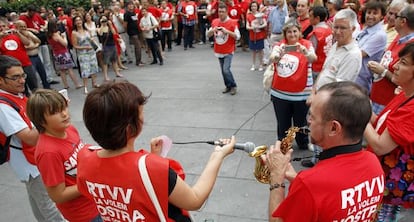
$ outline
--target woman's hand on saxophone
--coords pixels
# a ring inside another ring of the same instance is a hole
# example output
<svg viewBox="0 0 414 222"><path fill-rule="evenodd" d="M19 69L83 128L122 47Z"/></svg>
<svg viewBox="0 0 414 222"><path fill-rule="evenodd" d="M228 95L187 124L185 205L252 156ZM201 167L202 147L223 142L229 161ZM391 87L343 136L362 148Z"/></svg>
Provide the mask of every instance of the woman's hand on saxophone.
<svg viewBox="0 0 414 222"><path fill-rule="evenodd" d="M282 142L278 141L273 145L271 146L269 150L265 154L261 156L262 159L268 167L270 172L270 180L273 184L275 181L282 182L287 177L285 176L290 164L291 156L293 150L291 149L285 154L282 153L280 149L281 143Z"/></svg>

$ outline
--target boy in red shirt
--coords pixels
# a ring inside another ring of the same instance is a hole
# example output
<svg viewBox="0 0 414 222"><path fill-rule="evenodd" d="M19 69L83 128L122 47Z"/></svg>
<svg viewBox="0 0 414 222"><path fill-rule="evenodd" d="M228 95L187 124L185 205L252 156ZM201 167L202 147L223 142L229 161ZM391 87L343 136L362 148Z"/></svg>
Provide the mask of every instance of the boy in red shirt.
<svg viewBox="0 0 414 222"><path fill-rule="evenodd" d="M80 138L78 132L75 127L71 124L68 109L68 100L61 94L53 90L39 89L29 99L27 105L27 114L34 124L40 133L38 142L36 147L35 156L36 163L41 175L50 198L54 201L64 217L69 221L87 221L98 222L102 220L93 201L81 195L76 185L77 165L77 154L85 145Z"/></svg>

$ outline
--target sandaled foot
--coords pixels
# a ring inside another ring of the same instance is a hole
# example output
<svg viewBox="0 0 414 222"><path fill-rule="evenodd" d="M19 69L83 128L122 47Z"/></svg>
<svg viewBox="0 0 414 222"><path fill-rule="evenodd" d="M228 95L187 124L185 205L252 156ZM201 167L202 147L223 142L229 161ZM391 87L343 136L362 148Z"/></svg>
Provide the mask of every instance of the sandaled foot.
<svg viewBox="0 0 414 222"><path fill-rule="evenodd" d="M117 76L115 77L122 78L123 76L123 75L119 73L115 75Z"/></svg>
<svg viewBox="0 0 414 222"><path fill-rule="evenodd" d="M101 86L98 84L93 84L93 88L99 88Z"/></svg>
<svg viewBox="0 0 414 222"><path fill-rule="evenodd" d="M79 89L85 86L82 85L79 85L75 87L77 88L75 89Z"/></svg>

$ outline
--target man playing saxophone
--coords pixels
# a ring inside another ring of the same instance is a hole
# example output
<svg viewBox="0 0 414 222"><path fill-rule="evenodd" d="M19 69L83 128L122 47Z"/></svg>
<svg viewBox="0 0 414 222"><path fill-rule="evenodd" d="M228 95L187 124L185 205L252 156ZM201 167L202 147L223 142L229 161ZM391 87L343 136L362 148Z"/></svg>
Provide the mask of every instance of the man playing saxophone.
<svg viewBox="0 0 414 222"><path fill-rule="evenodd" d="M277 142L262 158L268 167L270 172L269 221L282 221L286 222L307 221L370 221L375 215L377 208L383 197L384 185L384 174L377 158L373 154L362 149L361 142L364 130L371 116L371 107L369 99L364 89L352 82L335 82L323 86L318 90L310 106L310 112L308 118L311 142L322 147L323 151L320 155L320 160L313 168L296 173L290 162L292 149L285 154L281 153L281 143ZM290 182L289 192L285 197L285 179Z"/></svg>

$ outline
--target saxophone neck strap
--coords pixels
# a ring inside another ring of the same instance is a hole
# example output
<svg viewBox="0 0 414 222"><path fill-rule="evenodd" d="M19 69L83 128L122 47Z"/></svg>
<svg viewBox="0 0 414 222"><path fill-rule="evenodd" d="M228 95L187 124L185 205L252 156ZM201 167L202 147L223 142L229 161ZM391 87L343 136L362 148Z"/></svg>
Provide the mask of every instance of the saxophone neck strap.
<svg viewBox="0 0 414 222"><path fill-rule="evenodd" d="M334 157L338 155L352 153L357 152L362 150L362 141L357 142L359 143L354 144L339 146L333 147L324 151L320 153L319 159L321 160L328 159Z"/></svg>

